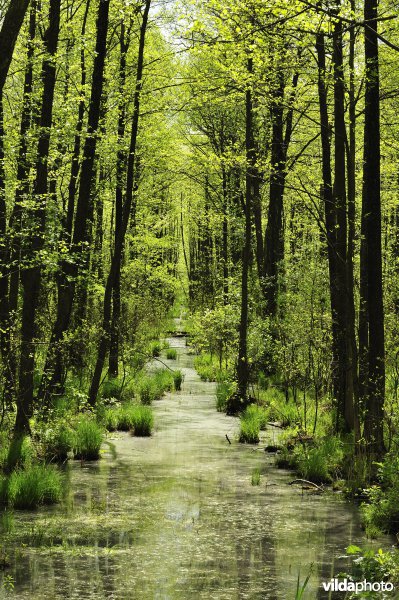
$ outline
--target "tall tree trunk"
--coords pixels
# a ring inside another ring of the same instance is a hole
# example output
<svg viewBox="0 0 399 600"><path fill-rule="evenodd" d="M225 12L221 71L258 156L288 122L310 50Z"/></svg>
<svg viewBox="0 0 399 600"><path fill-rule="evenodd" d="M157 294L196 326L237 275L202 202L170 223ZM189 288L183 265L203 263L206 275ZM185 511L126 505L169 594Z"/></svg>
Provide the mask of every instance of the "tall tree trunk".
<svg viewBox="0 0 399 600"><path fill-rule="evenodd" d="M356 170L355 166L356 152L356 105L355 82L355 48L356 34L355 29L351 27L349 46L349 140L347 148L347 176L348 184L347 188L348 200L348 231L347 264L348 304L348 327L350 344L348 349L349 367L348 381L352 383L353 388L352 392L354 409L354 423L355 439L358 443L361 437L360 430L358 363L358 354L356 338L356 318L354 292L355 287L354 276L354 265L356 222ZM356 9L355 0L351 0L351 8L354 14Z"/></svg>
<svg viewBox="0 0 399 600"><path fill-rule="evenodd" d="M336 229L337 223L335 207L333 199L330 137L330 127L328 115L328 105L326 79L326 59L324 33L319 32L316 37L316 48L318 60L318 88L321 130L322 160L322 175L323 179L322 196L324 202L325 222L325 230L328 254L330 298L332 318L332 370L333 392L336 398L339 392L338 370L336 366L339 361L339 336L337 315L339 305L337 297L337 263L336 240Z"/></svg>
<svg viewBox="0 0 399 600"><path fill-rule="evenodd" d="M284 130L284 100L285 84L283 70L279 68L277 76L277 86L275 90L271 108L272 130L271 165L271 170L269 186L269 203L267 224L264 239L263 257L261 261L261 285L266 303L266 314L273 316L277 315L278 301L278 290L279 268L284 256L283 206L287 169L287 158L289 145L291 140L293 123L293 108L299 76L299 72L293 75L291 96L289 97Z"/></svg>
<svg viewBox="0 0 399 600"><path fill-rule="evenodd" d="M378 9L377 0L365 0L364 8L365 32L365 111L364 134L363 191L363 208L362 213L367 253L367 268L367 293L366 300L369 330L368 359L368 387L365 402L365 412L364 435L369 456L373 458L381 456L384 451L383 426L385 387L385 363L384 321L382 273L381 221L380 172L380 117L378 40L377 33L378 23L377 19Z"/></svg>
<svg viewBox="0 0 399 600"><path fill-rule="evenodd" d="M333 200L336 213L336 243L337 263L336 278L337 310L333 318L337 319L337 329L338 361L335 366L337 370L336 385L337 419L337 430L342 431L352 431L354 427L353 382L351 378L352 372L348 357L352 342L348 326L349 307L347 257L347 207L346 184L345 143L346 138L345 117L345 100L342 39L342 20L337 20L334 26L333 37L334 100L334 173Z"/></svg>
<svg viewBox="0 0 399 600"><path fill-rule="evenodd" d="M241 300L241 306L239 330L239 344L237 364L237 399L245 404L247 394L249 379L249 369L247 345L248 325L248 285L249 269L251 254L251 222L252 202L254 191L254 180L256 176L253 167L256 161L253 126L253 99L252 88L253 58L249 57L247 63L247 70L249 77L246 93L246 132L245 136L246 158L246 179L245 210L245 220L244 241L242 253ZM229 412L237 412L240 407L238 402L236 406L231 406Z"/></svg>
<svg viewBox="0 0 399 600"><path fill-rule="evenodd" d="M145 41L151 0L146 0L144 7L140 32L137 64L136 83L133 104L133 111L131 135L127 169L125 202L123 207L122 220L118 235L116 239L114 252L104 294L103 315L102 332L99 343L95 368L89 393L89 403L94 406L96 401L110 340L111 315L112 303L112 291L117 273L120 266L126 233L130 220L133 203L135 199L135 180L136 154L140 109L141 94L143 83L143 72Z"/></svg>
<svg viewBox="0 0 399 600"><path fill-rule="evenodd" d="M271 109L272 131L271 165L269 203L268 216L265 237L265 248L262 285L266 304L266 313L274 316L277 312L278 290L278 266L282 258L282 238L283 204L285 177L284 126L283 118L284 114L283 102L285 85L283 72L280 67L277 74L278 84L274 92Z"/></svg>
<svg viewBox="0 0 399 600"><path fill-rule="evenodd" d="M94 60L86 139L83 150L79 190L70 252L67 260L63 261L62 280L58 287L57 315L50 341L49 348L44 369L39 397L45 400L47 405L50 401L51 395L59 390L62 384L64 366L63 362L62 341L70 323L72 308L75 292L76 279L81 269L81 254L84 249L84 241L87 233L88 219L92 197L92 191L98 127L99 127L100 109L103 88L109 9L110 0L100 0L96 25L96 52ZM67 225L67 232L71 231L74 208L74 199L78 166L82 116L80 111L76 135L69 193Z"/></svg>
<svg viewBox="0 0 399 600"><path fill-rule="evenodd" d="M126 104L124 96L125 92L126 76L126 56L129 46L129 40L125 38L125 28L123 22L121 23L120 42L119 85L119 89L120 99L119 103L118 132L118 138L119 144L117 156L117 166L115 200L115 226L114 253L116 249L116 243L122 223L124 177L126 170L126 154L123 148L126 120ZM121 309L121 261L116 268L115 279L113 283L112 298L112 316L110 340L109 364L108 371L110 377L117 377L119 369L119 349L120 333L119 328Z"/></svg>
<svg viewBox="0 0 399 600"><path fill-rule="evenodd" d="M49 24L44 36L45 52L42 69L43 89L40 122L40 129L36 162L36 175L33 190L34 207L28 212L30 235L24 245L21 278L23 289L23 299L21 333L21 348L19 384L15 430L16 435L29 431L29 419L32 415L33 405L35 352L36 322L42 274L40 253L44 245L45 231L46 205L48 190L49 154L55 84L56 80L56 65L55 58L57 50L60 24L60 0L50 0L49 11Z"/></svg>
<svg viewBox="0 0 399 600"><path fill-rule="evenodd" d="M0 32L0 349L4 366L5 386L5 398L9 407L14 393L15 384L14 377L14 370L10 361L11 355L10 330L11 326L9 300L9 275L10 247L9 242L6 238L7 232L7 211L5 193L5 170L3 104L3 91L13 54L16 41L19 33L29 4L29 0L11 0L5 15Z"/></svg>

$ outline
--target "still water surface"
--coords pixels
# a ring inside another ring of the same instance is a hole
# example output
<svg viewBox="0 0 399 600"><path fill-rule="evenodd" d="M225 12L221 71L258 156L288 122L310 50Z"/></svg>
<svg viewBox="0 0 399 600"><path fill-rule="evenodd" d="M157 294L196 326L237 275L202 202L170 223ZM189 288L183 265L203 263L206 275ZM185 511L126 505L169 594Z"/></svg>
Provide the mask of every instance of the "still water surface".
<svg viewBox="0 0 399 600"><path fill-rule="evenodd" d="M13 535L18 547L9 551L12 566L5 572L14 578L14 592L8 595L0 585L0 598L13 597L19 600L112 600L197 600L294 600L298 575L302 582L312 568L312 574L304 599L328 598L320 589L320 580L328 580L345 565L337 559L349 543L364 544L357 509L335 494L316 495L288 485L293 474L274 468L274 458L259 448L237 444L237 420L215 411L215 384L201 381L193 368L193 357L187 353L184 338L170 338L169 343L178 350L178 361L163 361L184 371L185 379L181 393L168 394L154 405L156 429L152 438L137 438L121 433L110 435L99 462L82 464L70 460L67 467L68 493L63 505L16 514ZM251 486L251 474L258 467L261 472L260 486ZM267 442L272 444L276 431L269 430ZM234 442L230 446L225 434Z"/></svg>

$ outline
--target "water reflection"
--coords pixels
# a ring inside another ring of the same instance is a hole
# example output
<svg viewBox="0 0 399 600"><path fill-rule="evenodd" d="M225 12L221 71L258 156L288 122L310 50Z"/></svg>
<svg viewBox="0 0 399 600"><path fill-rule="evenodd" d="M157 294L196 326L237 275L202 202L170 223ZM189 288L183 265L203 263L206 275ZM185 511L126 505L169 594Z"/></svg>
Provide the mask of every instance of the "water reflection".
<svg viewBox="0 0 399 600"><path fill-rule="evenodd" d="M321 597L320 580L328 579L343 566L336 559L349 543L363 544L356 509L339 498L305 493L288 485L291 475L275 468L273 457L251 447L226 443L225 434L234 439L237 420L215 412L214 384L201 382L192 367L193 358L187 354L183 340L174 338L170 343L179 351L179 366L185 373L183 392L169 395L156 403L156 433L151 439L134 438L127 434L114 434L104 446L103 459L91 464L69 463L67 467L68 488L63 505L16 515L14 532L8 542L15 585L14 597L22 600L95 599L150 599L281 600L294 598L298 575L303 582L313 564L313 572L305 598ZM261 470L261 486L251 486L251 473L255 467ZM268 433L271 443L275 432Z"/></svg>

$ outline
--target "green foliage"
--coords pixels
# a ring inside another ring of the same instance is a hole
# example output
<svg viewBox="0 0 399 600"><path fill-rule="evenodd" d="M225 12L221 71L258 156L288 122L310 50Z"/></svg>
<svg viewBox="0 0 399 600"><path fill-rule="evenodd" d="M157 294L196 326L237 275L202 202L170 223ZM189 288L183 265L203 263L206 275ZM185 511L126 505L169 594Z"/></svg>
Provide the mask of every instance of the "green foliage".
<svg viewBox="0 0 399 600"><path fill-rule="evenodd" d="M75 433L72 427L68 425L68 423L63 420L56 420L52 422L43 424L40 434L40 439L44 456L48 461L63 461L67 459L68 453L72 451L75 443Z"/></svg>
<svg viewBox="0 0 399 600"><path fill-rule="evenodd" d="M143 437L146 436L150 436L153 428L154 420L152 411L150 407L137 405L133 407L132 414L132 425L133 435Z"/></svg>
<svg viewBox="0 0 399 600"><path fill-rule="evenodd" d="M236 384L226 381L222 381L217 384L216 393L216 407L218 412L224 412L227 406L227 402L229 398L234 392L236 388Z"/></svg>
<svg viewBox="0 0 399 600"><path fill-rule="evenodd" d="M177 350L174 348L168 348L166 354L167 359L172 360L176 360L177 358Z"/></svg>
<svg viewBox="0 0 399 600"><path fill-rule="evenodd" d="M221 369L216 357L210 354L204 353L194 359L194 366L202 381L215 381L220 382L226 380L228 376L226 369Z"/></svg>
<svg viewBox="0 0 399 600"><path fill-rule="evenodd" d="M116 429L123 431L129 431L133 428L134 424L134 417L136 406L131 403L125 403L119 408L115 410L116 419L117 419Z"/></svg>
<svg viewBox="0 0 399 600"><path fill-rule="evenodd" d="M141 403L145 405L150 405L153 401L161 398L165 391L171 391L174 385L174 379L173 372L168 369L160 369L152 373L145 375L141 378L138 384L138 391Z"/></svg>
<svg viewBox="0 0 399 600"><path fill-rule="evenodd" d="M74 459L93 460L97 460L100 455L100 450L103 439L103 431L99 424L91 417L84 415L79 421L76 428L74 448Z"/></svg>
<svg viewBox="0 0 399 600"><path fill-rule="evenodd" d="M245 410L240 417L240 423L239 442L244 443L259 443L259 439L260 427L261 424L258 411L258 407L254 407L254 405L249 405Z"/></svg>
<svg viewBox="0 0 399 600"><path fill-rule="evenodd" d="M107 378L103 383L101 393L102 398L106 399L113 398L119 399L121 394L121 382L116 378Z"/></svg>
<svg viewBox="0 0 399 600"><path fill-rule="evenodd" d="M211 354L211 356L216 355L219 367L221 369L223 360L227 363L230 357L235 356L238 339L238 312L234 306L229 305L220 305L213 309L207 309L194 315L192 323L191 336L192 343L198 352Z"/></svg>
<svg viewBox="0 0 399 600"><path fill-rule="evenodd" d="M36 451L33 445L32 438L27 435L13 438L9 446L7 457L7 464L8 468L13 469L17 467L23 468L32 464L36 458Z"/></svg>
<svg viewBox="0 0 399 600"><path fill-rule="evenodd" d="M393 584L396 589L399 582L399 553L397 549L388 551L371 549L364 549L352 544L346 549L347 557L351 559L351 566L350 573L345 575L353 581L365 581L373 582L388 581ZM392 594L379 591L380 592L366 592L362 593L362 598L368 598L376 600L388 598L392 598ZM348 598L358 598L359 594L352 594Z"/></svg>
<svg viewBox="0 0 399 600"><path fill-rule="evenodd" d="M109 407L105 409L103 414L102 421L106 430L110 432L116 431L119 427L119 410L114 407Z"/></svg>
<svg viewBox="0 0 399 600"><path fill-rule="evenodd" d="M398 475L399 471L399 458L395 452L390 452L386 456L383 462L378 464L378 477L379 483L365 490L368 496L368 502L363 504L361 508L364 523L368 534L373 537L380 532L398 534L399 530L399 479Z"/></svg>
<svg viewBox="0 0 399 600"><path fill-rule="evenodd" d="M22 470L18 469L12 472L8 479L7 490L7 498L9 505L19 509L31 509L43 504L50 504L58 502L61 499L63 486L62 477L60 473L55 467L48 465L34 465Z"/></svg>
<svg viewBox="0 0 399 600"><path fill-rule="evenodd" d="M175 391L180 391L184 378L183 372L179 370L175 370L174 372L173 370L173 375L174 387Z"/></svg>
<svg viewBox="0 0 399 600"><path fill-rule="evenodd" d="M344 456L344 447L341 438L331 436L315 442L311 441L303 440L299 437L292 451L287 448L277 457L277 462L278 466L293 468L303 478L316 483L330 482L339 476Z"/></svg>
<svg viewBox="0 0 399 600"><path fill-rule="evenodd" d="M160 342L156 341L154 341L153 343L152 341L150 348L152 358L153 357L158 357L160 356L162 347Z"/></svg>

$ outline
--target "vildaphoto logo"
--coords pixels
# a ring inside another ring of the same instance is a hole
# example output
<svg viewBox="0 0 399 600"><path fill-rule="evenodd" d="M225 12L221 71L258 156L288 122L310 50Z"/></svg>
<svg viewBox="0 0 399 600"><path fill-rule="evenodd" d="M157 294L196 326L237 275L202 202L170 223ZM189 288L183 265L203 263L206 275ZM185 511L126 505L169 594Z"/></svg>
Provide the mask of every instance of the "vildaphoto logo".
<svg viewBox="0 0 399 600"><path fill-rule="evenodd" d="M389 582L369 582L366 580L356 582L346 579L340 580L336 578L332 578L330 581L321 583L326 592L332 591L337 592L356 592L356 593L368 591L377 592L384 592L382 591L390 592L394 590L394 585Z"/></svg>

